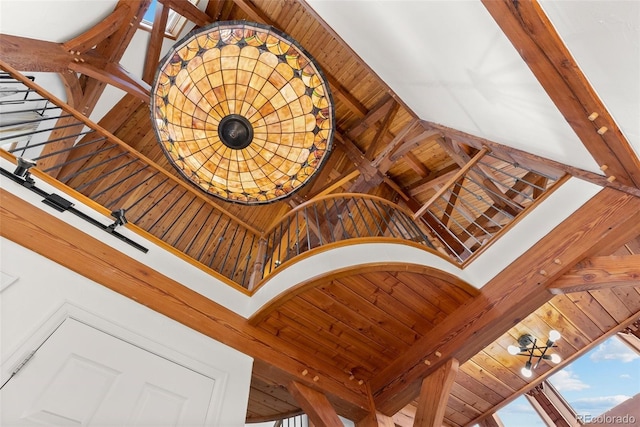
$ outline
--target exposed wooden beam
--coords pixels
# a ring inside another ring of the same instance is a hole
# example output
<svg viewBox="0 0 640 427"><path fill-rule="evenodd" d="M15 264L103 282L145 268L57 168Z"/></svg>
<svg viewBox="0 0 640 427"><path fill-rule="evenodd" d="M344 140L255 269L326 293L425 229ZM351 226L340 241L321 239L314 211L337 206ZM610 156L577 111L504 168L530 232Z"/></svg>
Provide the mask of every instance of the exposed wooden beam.
<svg viewBox="0 0 640 427"><path fill-rule="evenodd" d="M222 0L209 0L206 7L205 11L207 15L211 17L215 21L220 20L224 20L222 17L223 10L225 5L228 4L234 5L232 1Z"/></svg>
<svg viewBox="0 0 640 427"><path fill-rule="evenodd" d="M384 174L397 159L392 157L396 150L405 143L405 138L413 129L418 123L418 119L414 119L407 124L384 148L376 157L372 162L373 166L379 168ZM399 104L395 104L396 107ZM412 138L413 141L416 138Z"/></svg>
<svg viewBox="0 0 640 427"><path fill-rule="evenodd" d="M149 84L141 80L124 69L121 65L116 63L103 61L99 58L92 57L80 62L73 62L68 66L72 70L118 88L134 96L147 103L150 103L150 88Z"/></svg>
<svg viewBox="0 0 640 427"><path fill-rule="evenodd" d="M412 152L407 152L403 158L406 163L422 178L426 178L430 175L432 171L425 166Z"/></svg>
<svg viewBox="0 0 640 427"><path fill-rule="evenodd" d="M334 180L335 181L330 182L322 188L315 192L309 198L310 200L316 197L322 196L330 193L350 182L354 179L360 175L360 171L356 169L352 171L346 172Z"/></svg>
<svg viewBox="0 0 640 427"><path fill-rule="evenodd" d="M478 216L477 220L470 224L465 230L464 234L469 235L475 235L475 233L485 230L496 224L492 224L496 215L501 214L501 210L492 205ZM504 194L509 200L513 200L529 186L528 183L533 181L540 176L533 172L527 172L520 180L516 180L511 188L508 189Z"/></svg>
<svg viewBox="0 0 640 427"><path fill-rule="evenodd" d="M378 129L372 141L368 147L365 153L365 157L370 160L373 159L379 147L383 141L385 136L389 131L391 125L395 117L399 110L400 105L394 102L382 121L381 127Z"/></svg>
<svg viewBox="0 0 640 427"><path fill-rule="evenodd" d="M450 187L467 173L489 150L485 148L478 152L472 160L468 162L465 166L458 170L454 176L424 204L413 215L414 219L421 217L431 205L431 204L445 193Z"/></svg>
<svg viewBox="0 0 640 427"><path fill-rule="evenodd" d="M484 5L544 88L549 96L599 165L604 169L606 174L625 185L640 188L640 161L632 148L574 59L537 1L497 0L482 0ZM594 112L597 117L592 120Z"/></svg>
<svg viewBox="0 0 640 427"><path fill-rule="evenodd" d="M189 1L181 0L159 0L163 5L173 10L190 21L201 27L208 25L214 22L212 18Z"/></svg>
<svg viewBox="0 0 640 427"><path fill-rule="evenodd" d="M481 427L504 427L504 425L500 419L497 413L494 412L494 413L486 417L478 422L478 426Z"/></svg>
<svg viewBox="0 0 640 427"><path fill-rule="evenodd" d="M516 203L508 203L502 196L508 189L501 190L496 183L500 181L498 178L491 179L493 172L489 172L490 176L483 170L481 165L478 165L479 172L476 168L469 168L467 175L470 180L475 181L477 185L486 187L485 195L491 199L494 205L498 207L503 211L514 217L518 214L519 210L525 209ZM461 168L465 168L467 164L473 160L465 151L459 149L457 144L448 136L438 139L440 145Z"/></svg>
<svg viewBox="0 0 640 427"><path fill-rule="evenodd" d="M364 154L356 145L353 141L346 136L337 132L335 134L335 139L342 144L341 145L350 161L360 170L362 178L372 184L372 187L379 184L383 179L383 177L379 170L373 166L369 160L365 158Z"/></svg>
<svg viewBox="0 0 640 427"><path fill-rule="evenodd" d="M294 381L287 386L289 391L307 415L314 425L326 427L344 427L337 414L326 397L321 393L304 385Z"/></svg>
<svg viewBox="0 0 640 427"><path fill-rule="evenodd" d="M593 290L624 286L640 286L640 254L635 255L613 256L604 256L592 257L582 261L577 264L552 284L548 289L554 294L558 294Z"/></svg>
<svg viewBox="0 0 640 427"><path fill-rule="evenodd" d="M540 416L548 425L552 425L558 427L577 427L581 425L577 417L575 412L554 387L546 380L545 380L532 389L528 391L525 395L536 411Z"/></svg>
<svg viewBox="0 0 640 427"><path fill-rule="evenodd" d="M111 35L99 43L92 51L109 62L118 64L137 30L140 23L144 15L150 4L151 0L120 0L116 5L116 9L124 7L127 11L121 26ZM85 75L81 79L84 95L81 105L74 107L85 116L89 116L103 92L106 86L105 82L91 78Z"/></svg>
<svg viewBox="0 0 640 427"><path fill-rule="evenodd" d="M455 380L459 365L457 359L451 358L441 365L433 372L423 380L420 393L414 425L416 427L441 427L443 424L445 411L452 386Z"/></svg>
<svg viewBox="0 0 640 427"><path fill-rule="evenodd" d="M611 187L635 196L640 198L640 189L633 186L625 185L616 180L608 181L605 176L568 165L495 142L487 139L478 137L464 132L431 122L423 121L424 126L439 130L445 135L449 136L451 139L473 147L479 150L485 146L490 148L493 154L519 164L524 165L539 172L558 177L565 173L603 187Z"/></svg>
<svg viewBox="0 0 640 427"><path fill-rule="evenodd" d="M612 189L603 189L551 232L502 271L484 286L480 295L458 309L439 324L426 336L417 341L410 351L403 354L371 380L377 409L388 415L396 412L418 395L421 379L438 367L439 361L453 356L463 363L552 297L551 292L541 292L578 262L606 248L619 247L640 233L640 199Z"/></svg>
<svg viewBox="0 0 640 427"><path fill-rule="evenodd" d="M112 247L2 189L0 193L0 235L50 259L55 262L79 274L183 324L250 356L271 368L266 368L282 385L295 381L323 391L334 407L339 408L346 417L357 420L363 417L370 411L370 402L366 388L354 381L349 381L349 375L266 332L252 326L241 316L139 262Z"/></svg>
<svg viewBox="0 0 640 427"><path fill-rule="evenodd" d="M374 124L379 121L396 102L391 96L387 95L372 108L368 111L367 115L359 120L347 130L346 135L350 138L357 138L368 129L376 125Z"/></svg>
<svg viewBox="0 0 640 427"><path fill-rule="evenodd" d="M443 169L436 171L431 171L429 175L412 184L408 187L409 193L413 196L428 190L429 189L435 189L440 186L451 180L454 175L459 171L459 167L457 164L453 164Z"/></svg>
<svg viewBox="0 0 640 427"><path fill-rule="evenodd" d="M151 84L155 76L160 58L163 42L167 24L169 9L168 7L164 7L162 3L158 3L156 7L153 26L151 32L147 49L147 53L145 57L142 80L149 84Z"/></svg>
<svg viewBox="0 0 640 427"><path fill-rule="evenodd" d="M0 34L0 58L14 68L21 71L28 72L46 72L67 73L69 64L73 61L74 56L59 43L52 42L4 34Z"/></svg>
<svg viewBox="0 0 640 427"><path fill-rule="evenodd" d="M408 140L402 142L389 158L393 163L406 155L410 153L410 151L416 148L421 144L425 144L432 141L436 140L443 135L438 131L430 130L426 130L417 136Z"/></svg>

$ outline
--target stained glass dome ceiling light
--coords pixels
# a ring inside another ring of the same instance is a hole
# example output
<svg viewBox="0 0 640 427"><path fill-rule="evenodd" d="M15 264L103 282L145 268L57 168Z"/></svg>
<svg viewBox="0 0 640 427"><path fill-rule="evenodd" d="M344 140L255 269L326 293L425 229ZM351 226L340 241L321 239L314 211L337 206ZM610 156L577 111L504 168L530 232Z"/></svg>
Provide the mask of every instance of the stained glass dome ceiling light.
<svg viewBox="0 0 640 427"><path fill-rule="evenodd" d="M267 203L287 197L307 183L319 169L331 151L334 129L334 109L328 83L310 55L287 35L272 27L244 21L225 21L212 24L188 35L174 46L160 63L152 89L151 109L152 121L159 142L167 158L186 179L206 192L222 199L245 204Z"/></svg>

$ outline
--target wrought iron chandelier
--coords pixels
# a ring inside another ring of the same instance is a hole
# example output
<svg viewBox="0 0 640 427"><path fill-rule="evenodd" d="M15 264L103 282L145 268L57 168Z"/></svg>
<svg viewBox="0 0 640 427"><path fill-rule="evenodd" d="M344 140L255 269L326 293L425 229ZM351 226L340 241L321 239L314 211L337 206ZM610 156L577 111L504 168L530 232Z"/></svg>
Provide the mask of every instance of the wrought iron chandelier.
<svg viewBox="0 0 640 427"><path fill-rule="evenodd" d="M538 345L538 341L529 334L525 334L519 337L518 342L519 346L511 345L507 346L507 351L513 355L518 355L528 357L525 365L521 370L521 374L527 378L531 377L534 369L538 366L541 360L547 360L555 364L561 362L561 357L557 354L548 354L548 349L556 347L555 342L561 338L561 334L555 330L551 330L545 345Z"/></svg>
<svg viewBox="0 0 640 427"><path fill-rule="evenodd" d="M171 164L189 181L206 192L224 200L246 204L267 203L287 197L308 182L321 166L331 150L334 128L334 106L327 81L311 56L291 38L275 28L245 21L225 21L212 24L188 35L174 46L161 62L152 89L151 113L158 140Z"/></svg>

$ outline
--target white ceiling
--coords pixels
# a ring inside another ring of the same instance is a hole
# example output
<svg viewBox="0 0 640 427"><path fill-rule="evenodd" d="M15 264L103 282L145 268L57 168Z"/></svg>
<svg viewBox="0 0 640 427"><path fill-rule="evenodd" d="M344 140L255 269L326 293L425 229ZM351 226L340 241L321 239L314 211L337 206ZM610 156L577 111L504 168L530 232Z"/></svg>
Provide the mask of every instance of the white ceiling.
<svg viewBox="0 0 640 427"><path fill-rule="evenodd" d="M393 90L421 118L577 167L599 173L597 165L514 48L479 0L426 0L416 1L394 0L306 0L314 9ZM583 71L636 151L640 152L640 2L623 0L579 1L541 0L541 4Z"/></svg>
<svg viewBox="0 0 640 427"><path fill-rule="evenodd" d="M421 118L577 167L599 173L598 166L479 0L306 0L317 12L353 49ZM636 151L640 154L640 0L599 0L583 1L539 0L583 71ZM94 0L90 2L74 0L0 0L0 32L61 42L81 33L107 15L118 0ZM133 74L141 75L148 33L139 29L121 62ZM91 118L98 120L124 93L118 89L108 88ZM54 76L43 74L37 81L58 96L64 97L64 92Z"/></svg>

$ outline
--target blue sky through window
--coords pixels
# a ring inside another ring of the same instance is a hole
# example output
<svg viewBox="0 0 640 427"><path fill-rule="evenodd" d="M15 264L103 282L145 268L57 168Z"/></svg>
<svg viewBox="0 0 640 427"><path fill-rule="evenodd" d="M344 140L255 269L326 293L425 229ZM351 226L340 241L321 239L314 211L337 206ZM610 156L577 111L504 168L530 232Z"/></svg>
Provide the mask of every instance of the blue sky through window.
<svg viewBox="0 0 640 427"><path fill-rule="evenodd" d="M640 392L640 356L620 340L614 336L602 343L549 378L553 386L557 389L573 408L579 416L585 417L589 416L594 417L598 416ZM498 415L506 427L536 427L545 425L523 395L499 411Z"/></svg>
<svg viewBox="0 0 640 427"><path fill-rule="evenodd" d="M149 7L146 12L143 18L143 20L149 22L149 23L153 23L154 19L156 6L157 4L157 0L152 0Z"/></svg>

